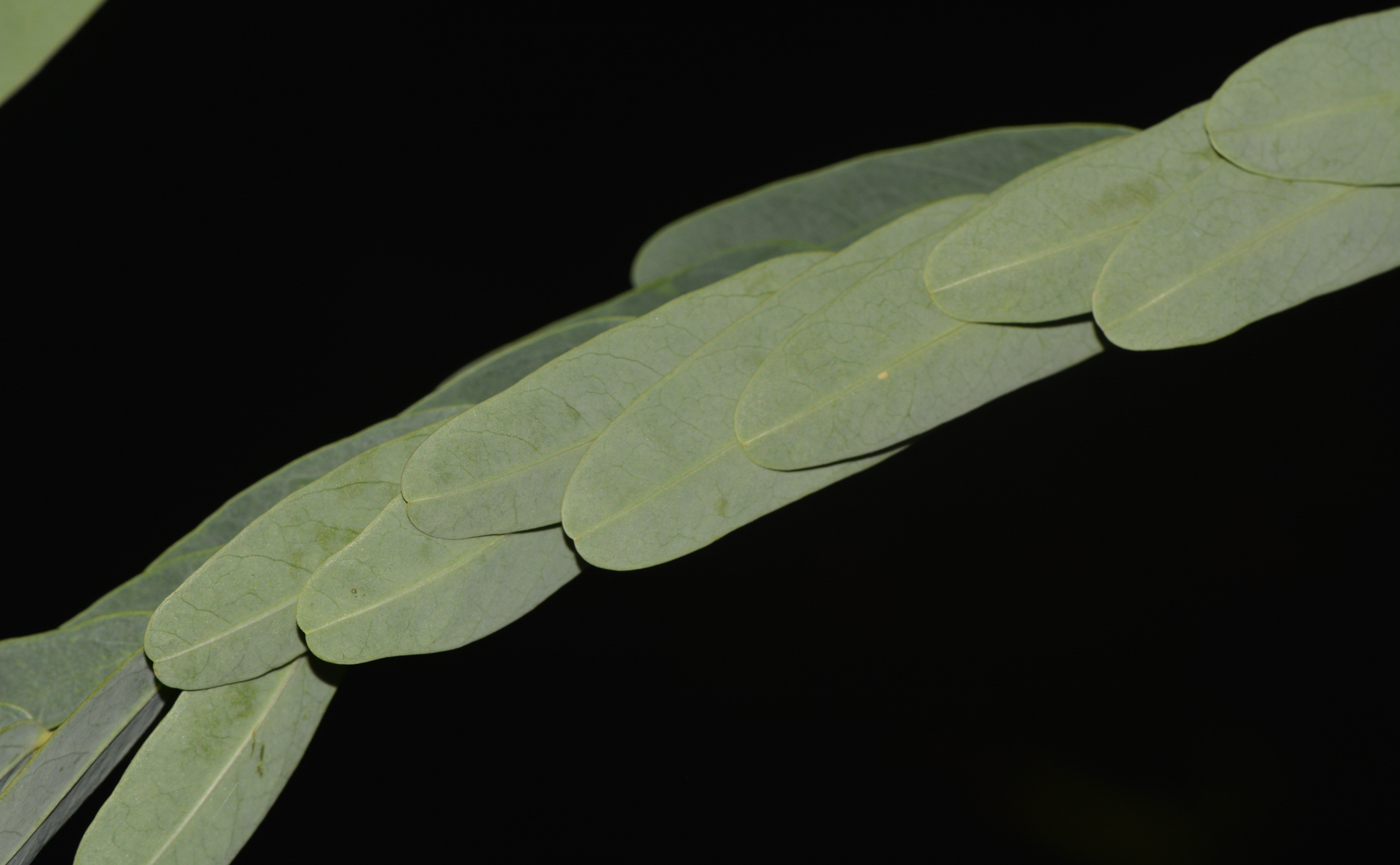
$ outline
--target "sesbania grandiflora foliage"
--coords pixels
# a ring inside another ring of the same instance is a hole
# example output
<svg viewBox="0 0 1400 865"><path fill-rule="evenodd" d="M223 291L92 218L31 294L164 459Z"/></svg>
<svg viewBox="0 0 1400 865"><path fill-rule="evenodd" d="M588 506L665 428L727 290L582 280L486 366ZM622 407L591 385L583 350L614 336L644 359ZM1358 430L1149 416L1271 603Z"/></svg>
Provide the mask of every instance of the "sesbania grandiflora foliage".
<svg viewBox="0 0 1400 865"><path fill-rule="evenodd" d="M79 863L231 862L294 770L338 684L340 666L459 647L519 619L586 567L641 569L691 553L761 516L892 456L938 425L1103 351L1102 338L1129 350L1177 348L1220 339L1256 320L1400 266L1400 10L1389 9L1300 33L1242 66L1213 96L1142 131L1105 123L1000 128L864 156L731 198L661 228L635 256L632 288L476 359L399 415L292 462L233 498L140 573L55 630L0 642L0 861L26 863L143 734L159 720L86 833ZM96 5L64 2L17 27L17 4L0 0L0 98L19 88ZM155 682L183 691L168 704Z"/></svg>

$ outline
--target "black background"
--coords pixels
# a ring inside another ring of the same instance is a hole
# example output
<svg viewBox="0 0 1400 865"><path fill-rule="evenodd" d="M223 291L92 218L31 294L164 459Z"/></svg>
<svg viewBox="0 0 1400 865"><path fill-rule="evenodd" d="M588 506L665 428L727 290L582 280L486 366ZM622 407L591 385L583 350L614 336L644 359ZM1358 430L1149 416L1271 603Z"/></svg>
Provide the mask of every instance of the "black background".
<svg viewBox="0 0 1400 865"><path fill-rule="evenodd" d="M1394 853L1393 812L1374 790L1391 747L1383 658L1393 618L1380 590L1391 562L1397 426L1391 375L1398 272L1273 316L1213 345L1143 355L1115 350L946 425L908 452L668 565L630 574L590 570L517 624L461 651L381 661L351 670L295 776L238 861L276 862L595 853L652 858L758 852L884 860L898 851L968 862L1376 861ZM858 154L1000 125L1096 120L1145 127L1209 96L1234 68L1296 31L1378 7L1277 6L1247 22L1206 7L1186 15L1039 9L856 6L824 19L802 10L670 6L638 16L536 7L507 18L467 4L216 4L112 0L0 114L12 515L0 637L51 628L136 571L228 497L286 461L398 412L472 357L625 288L632 253L656 228L705 204ZM38 860L67 862L111 780Z"/></svg>

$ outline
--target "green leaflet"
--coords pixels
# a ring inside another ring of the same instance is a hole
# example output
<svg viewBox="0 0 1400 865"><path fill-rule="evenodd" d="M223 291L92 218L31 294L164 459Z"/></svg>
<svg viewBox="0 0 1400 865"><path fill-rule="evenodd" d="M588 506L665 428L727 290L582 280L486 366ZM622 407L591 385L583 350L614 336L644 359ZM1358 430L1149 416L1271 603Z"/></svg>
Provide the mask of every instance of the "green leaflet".
<svg viewBox="0 0 1400 865"><path fill-rule="evenodd" d="M1105 260L1126 233L1168 195L1210 167L1216 160L1203 126L1205 103L1200 103L1137 135L1113 139L1105 146L1085 148L1025 176L997 191L948 235L928 257L926 281L940 309L958 319L989 322L1037 322L1054 320L1090 312L1093 287Z"/></svg>
<svg viewBox="0 0 1400 865"><path fill-rule="evenodd" d="M11 776L20 769L32 751L39 746L47 735L47 731L22 708L8 704L0 703L0 790L4 789Z"/></svg>
<svg viewBox="0 0 1400 865"><path fill-rule="evenodd" d="M1247 172L1219 159L1216 166L1167 200L1129 234L1107 262L1094 293L1094 315L1107 337L1121 347L1138 350L1170 348L1217 340L1256 320L1400 265L1400 187L1363 187L1278 180Z"/></svg>
<svg viewBox="0 0 1400 865"><path fill-rule="evenodd" d="M175 557L222 546L270 508L295 491L369 449L433 422L449 417L466 407L459 405L437 407L389 419L303 456L258 481L229 500L193 530L162 553L153 564L158 564Z"/></svg>
<svg viewBox="0 0 1400 865"><path fill-rule="evenodd" d="M145 655L138 650L131 655L62 723L0 791L0 860L12 865L28 863L54 833L104 779L153 722L164 705Z"/></svg>
<svg viewBox="0 0 1400 865"><path fill-rule="evenodd" d="M1245 169L1276 178L1361 184L1400 184L1400 8L1338 21L1300 33L1265 51L1231 75L1212 98L1205 122L1214 146L1226 158Z"/></svg>
<svg viewBox="0 0 1400 865"><path fill-rule="evenodd" d="M1093 356L1103 350L1089 321L1037 328L976 324L951 318L936 307L923 283L924 260L944 234L937 232L913 242L801 322L769 355L747 383L734 414L736 435L752 461L772 469L791 470L832 463L889 447L964 413L1003 394ZM929 206L923 221L926 228L948 223L981 196L964 196ZM883 231L899 231L898 221Z"/></svg>
<svg viewBox="0 0 1400 865"><path fill-rule="evenodd" d="M206 690L183 692L137 754L84 835L74 862L79 863L230 863L262 820L299 762L335 690L338 670L319 670L304 656L252 680Z"/></svg>
<svg viewBox="0 0 1400 865"><path fill-rule="evenodd" d="M444 538L506 533L558 523L565 486L585 447L632 400L712 336L757 305L786 282L828 254L804 253L770 260L700 290L689 293L644 316L612 330L554 360L509 389L453 419L424 443L403 471L403 491L410 519L421 531Z"/></svg>
<svg viewBox="0 0 1400 865"><path fill-rule="evenodd" d="M94 619L81 625L0 641L0 701L21 707L43 726L51 729L66 717L126 660L130 654L140 648L148 613L130 611Z"/></svg>
<svg viewBox="0 0 1400 865"><path fill-rule="evenodd" d="M781 241L794 241L835 249L919 206L948 196L990 192L1034 166L1101 139L1128 134L1134 129L1102 124L1067 124L986 130L919 145L864 155L809 173L776 182L693 213L662 228L642 245L632 265L632 283L642 285L736 247Z"/></svg>
<svg viewBox="0 0 1400 865"><path fill-rule="evenodd" d="M184 689L206 688L254 678L291 661L306 650L296 625L296 601L309 576L332 555L351 542L399 492L399 478L410 455L443 421L438 421L364 452L278 503L217 552L164 601L151 618L144 642L161 682Z"/></svg>
<svg viewBox="0 0 1400 865"><path fill-rule="evenodd" d="M395 498L355 541L326 562L309 580L299 600L297 618L310 648L318 657L340 664L362 663L382 657L443 651L465 645L517 620L580 572L578 561L558 528L458 540L439 539L423 534L410 523L403 498Z"/></svg>
<svg viewBox="0 0 1400 865"><path fill-rule="evenodd" d="M101 4L103 0L0 0L0 104L6 100L35 74L63 45Z"/></svg>
<svg viewBox="0 0 1400 865"><path fill-rule="evenodd" d="M803 472L777 472L755 465L744 453L734 433L734 408L748 380L769 352L802 319L872 271L909 243L939 230L967 206L967 201L946 201L927 206L863 238L806 271L765 302L718 333L636 399L604 429L580 461L567 486L562 511L564 529L574 540L579 554L593 564L617 570L639 569L684 555L777 508L870 465L889 454Z"/></svg>
<svg viewBox="0 0 1400 865"><path fill-rule="evenodd" d="M154 611L167 596L216 551L217 547L170 558L159 559L141 573L104 595L82 612L62 624L60 628L67 629L97 617L123 611Z"/></svg>

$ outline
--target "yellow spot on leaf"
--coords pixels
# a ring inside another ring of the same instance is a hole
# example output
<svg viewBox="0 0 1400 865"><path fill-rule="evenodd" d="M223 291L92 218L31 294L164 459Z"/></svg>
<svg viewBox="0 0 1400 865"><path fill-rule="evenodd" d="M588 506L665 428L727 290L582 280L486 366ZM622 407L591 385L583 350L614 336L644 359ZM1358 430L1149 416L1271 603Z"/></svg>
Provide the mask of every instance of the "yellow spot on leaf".
<svg viewBox="0 0 1400 865"><path fill-rule="evenodd" d="M883 380L887 379L889 374L888 371L882 371L877 375L878 380Z"/></svg>

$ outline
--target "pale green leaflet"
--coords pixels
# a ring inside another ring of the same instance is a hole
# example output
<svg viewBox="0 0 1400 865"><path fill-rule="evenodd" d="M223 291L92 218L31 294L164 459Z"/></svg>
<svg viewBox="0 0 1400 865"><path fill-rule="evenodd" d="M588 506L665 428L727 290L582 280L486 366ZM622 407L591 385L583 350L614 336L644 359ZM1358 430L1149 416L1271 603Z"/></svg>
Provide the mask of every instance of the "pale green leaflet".
<svg viewBox="0 0 1400 865"><path fill-rule="evenodd" d="M10 704L0 703L0 791L4 788L12 774L18 771L30 754L47 736L47 731L22 708Z"/></svg>
<svg viewBox="0 0 1400 865"><path fill-rule="evenodd" d="M410 455L443 421L439 420L367 451L289 496L253 522L196 571L162 603L151 618L144 643L161 681L174 687L206 688L254 678L291 661L306 650L296 624L296 602L306 581L319 566L355 538L399 492L399 478ZM450 407L437 413L454 413Z"/></svg>
<svg viewBox="0 0 1400 865"><path fill-rule="evenodd" d="M0 0L0 104L29 80L93 13L101 4L103 0Z"/></svg>
<svg viewBox="0 0 1400 865"><path fill-rule="evenodd" d="M259 516L294 492L369 449L464 409L462 405L445 406L434 405L386 420L303 456L258 481L232 498L159 556L155 564L175 557L217 548L228 542Z"/></svg>
<svg viewBox="0 0 1400 865"><path fill-rule="evenodd" d="M1094 292L1094 316L1107 337L1117 345L1137 350L1170 348L1219 340L1248 323L1400 265L1400 187L1363 187L1278 180L1246 172L1220 159L1216 166L1176 193L1137 226L1111 255Z"/></svg>
<svg viewBox="0 0 1400 865"><path fill-rule="evenodd" d="M1226 158L1249 171L1284 179L1371 185L1400 183L1400 12L1399 8L1335 22L1300 33L1265 51L1231 75L1212 98L1206 121L1214 147Z"/></svg>
<svg viewBox="0 0 1400 865"><path fill-rule="evenodd" d="M139 650L127 658L40 746L20 770L12 775L0 793L0 860L12 865L27 863L67 818L104 779L156 717L163 706L148 660Z"/></svg>
<svg viewBox="0 0 1400 865"><path fill-rule="evenodd" d="M578 561L557 527L517 533L453 540L425 536L409 522L402 497L394 499L357 539L315 571L302 592L296 617L313 654L338 664L356 664L388 656L444 651L481 638L519 618L580 572Z"/></svg>
<svg viewBox="0 0 1400 865"><path fill-rule="evenodd" d="M1173 191L1211 166L1215 158L1203 127L1204 102L1138 134L1070 154L1001 188L946 236L928 256L926 278L936 303L949 315L973 322L1044 322L1090 312L1094 284L1105 260L1134 224Z"/></svg>
<svg viewBox="0 0 1400 865"><path fill-rule="evenodd" d="M771 242L800 242L836 251L879 226L932 201L957 195L990 192L1028 169L1093 142L1134 132L1131 128L1102 124L1066 124L985 130L923 144L860 156L807 174L781 180L681 218L658 231L640 248L632 267L633 284L641 285L736 247Z"/></svg>
<svg viewBox="0 0 1400 865"><path fill-rule="evenodd" d="M1287 308L1400 265L1400 10L1392 9L1311 29L1267 50L1232 74L1211 98L1144 130L1094 123L995 129L867 155L765 186L683 217L655 232L634 257L632 289L540 328L466 365L400 415L301 457L237 494L143 570L52 631L0 641L0 862L27 863L157 719L171 697L156 681L187 689L151 735L82 839L79 863L229 862L238 854L299 763L346 664L461 647L517 620L579 574L582 560L617 571L648 567L695 551L769 512L896 454L921 434L994 398L1101 352L1094 325L1117 347L1146 351L1209 342ZM0 0L0 102L34 74L99 4L90 0Z"/></svg>
<svg viewBox="0 0 1400 865"><path fill-rule="evenodd" d="M403 493L412 523L425 533L444 538L463 538L535 528L559 522L565 486L589 442L628 404L707 340L759 304L767 296L828 253L805 253L772 259L712 285L684 295L645 316L614 329L556 359L507 390L461 414L427 440L409 462L403 473Z"/></svg>
<svg viewBox="0 0 1400 865"><path fill-rule="evenodd" d="M900 442L966 412L998 396L1099 353L1101 348L1089 321L1041 327L1017 327L970 323L952 318L935 306L923 283L924 263L929 251L945 236L938 221L951 222L981 196L966 196L923 208L925 233L800 322L751 375L735 410L735 431L749 457L761 465L781 470L801 469L859 456ZM883 231L902 229L902 220Z"/></svg>
<svg viewBox="0 0 1400 865"><path fill-rule="evenodd" d="M297 765L335 691L337 670L318 668L305 656L258 678L224 687L182 693L149 737L85 833L75 863L222 863L231 861L261 821Z"/></svg>
<svg viewBox="0 0 1400 865"><path fill-rule="evenodd" d="M0 702L19 706L44 727L54 727L66 717L139 646L149 613L129 612L103 616L71 628L62 628L33 635L0 641Z"/></svg>
<svg viewBox="0 0 1400 865"><path fill-rule="evenodd" d="M804 472L776 472L754 463L745 454L734 432L734 408L746 383L767 354L798 322L884 263L897 250L940 229L972 203L967 198L931 204L859 240L841 252L816 263L764 303L721 330L630 404L592 443L569 482L562 509L564 527L584 559L605 568L627 570L645 567L682 556L769 512L878 461L885 455ZM913 285L926 297L916 272Z"/></svg>

